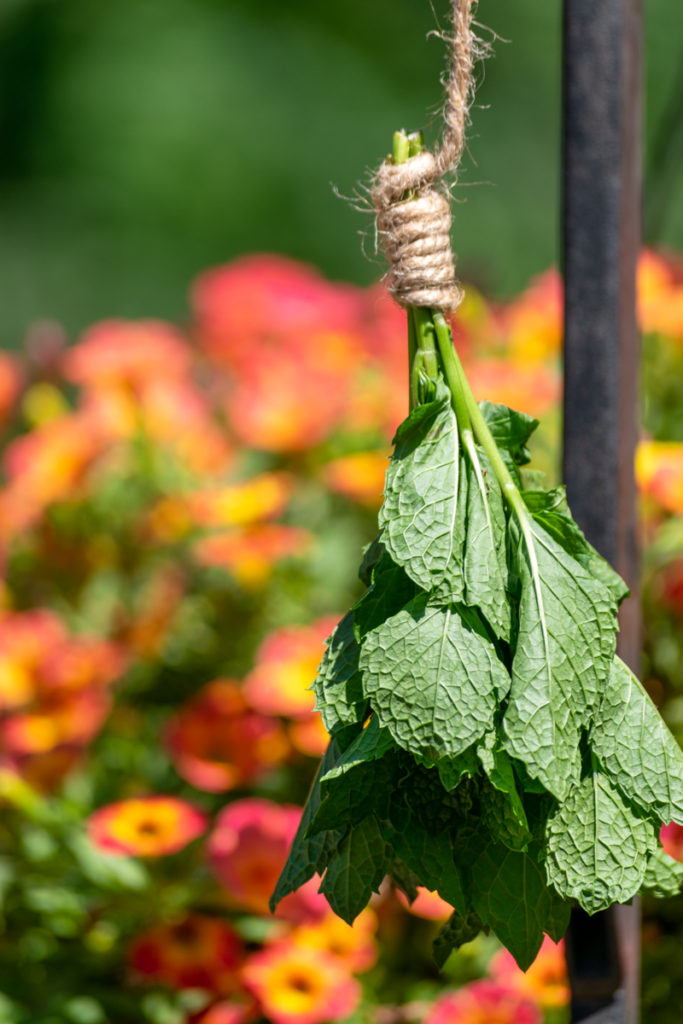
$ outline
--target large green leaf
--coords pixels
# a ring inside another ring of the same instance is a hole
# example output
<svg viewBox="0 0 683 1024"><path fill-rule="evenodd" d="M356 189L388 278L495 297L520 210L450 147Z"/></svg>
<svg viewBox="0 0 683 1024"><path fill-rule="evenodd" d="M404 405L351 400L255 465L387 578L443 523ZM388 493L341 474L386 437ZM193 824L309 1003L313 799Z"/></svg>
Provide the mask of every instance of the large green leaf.
<svg viewBox="0 0 683 1024"><path fill-rule="evenodd" d="M635 814L609 780L600 771L592 771L574 789L548 820L547 835L546 871L548 880L563 897L576 900L590 914L606 908L611 904L627 902L640 889L653 839L650 825Z"/></svg>
<svg viewBox="0 0 683 1024"><path fill-rule="evenodd" d="M588 722L608 675L616 644L616 604L607 589L572 558L537 524L525 520L516 549L516 562L521 588L518 635L513 660L510 699L504 719L507 750L523 762L531 776L540 780L553 795L562 800L580 777L581 763L579 744L581 730Z"/></svg>
<svg viewBox="0 0 683 1024"><path fill-rule="evenodd" d="M466 540L464 556L465 603L479 608L498 637L506 641L510 639L511 612L508 592L506 544L506 521L501 492L486 455L472 443L467 448L467 513Z"/></svg>
<svg viewBox="0 0 683 1024"><path fill-rule="evenodd" d="M389 851L378 822L371 816L351 827L329 859L321 887L323 893L336 914L350 924L366 906L373 892L377 891L390 865Z"/></svg>
<svg viewBox="0 0 683 1024"><path fill-rule="evenodd" d="M590 544L572 517L566 499L566 491L563 486L550 490L531 490L522 492L522 496L533 517L558 543L569 554L574 558L595 578L605 585L618 604L629 594L629 589L625 582Z"/></svg>
<svg viewBox="0 0 683 1024"><path fill-rule="evenodd" d="M491 843L482 850L471 868L471 894L475 910L511 953L522 970L528 969L540 948L544 933L550 925L555 926L560 912L560 897L548 886L541 867L533 855L523 852L514 852L498 844Z"/></svg>
<svg viewBox="0 0 683 1024"><path fill-rule="evenodd" d="M683 885L683 865L660 849L656 849L650 854L643 879L641 889L649 892L658 897L665 897L677 895Z"/></svg>
<svg viewBox="0 0 683 1024"><path fill-rule="evenodd" d="M304 810L287 859L270 900L270 908L272 912L283 898L307 882L316 872L321 873L324 869L330 849L335 848L343 833L334 831L324 831L313 837L307 837L308 829L320 805L321 797L320 780L333 766L340 755L340 748L336 740L331 740L314 778Z"/></svg>
<svg viewBox="0 0 683 1024"><path fill-rule="evenodd" d="M399 428L395 440L396 446L387 471L384 501L379 517L383 541L394 562L403 567L414 582L427 592L437 590L445 602L460 600L463 595L463 559L466 513L466 476L455 415L448 394L443 394L435 401L418 407Z"/></svg>
<svg viewBox="0 0 683 1024"><path fill-rule="evenodd" d="M591 747L602 767L626 797L645 811L665 822L675 821L683 825L683 754L648 695L632 672L619 658L615 658L607 686L590 734Z"/></svg>
<svg viewBox="0 0 683 1024"><path fill-rule="evenodd" d="M422 593L403 610L369 633L363 641L360 660L364 691L383 726L389 730L397 744L419 757L433 762L442 757L454 757L460 754L491 727L497 702L505 697L509 687L509 677L490 640L475 628L476 622L472 614L455 608L440 608L427 605L428 596Z"/></svg>

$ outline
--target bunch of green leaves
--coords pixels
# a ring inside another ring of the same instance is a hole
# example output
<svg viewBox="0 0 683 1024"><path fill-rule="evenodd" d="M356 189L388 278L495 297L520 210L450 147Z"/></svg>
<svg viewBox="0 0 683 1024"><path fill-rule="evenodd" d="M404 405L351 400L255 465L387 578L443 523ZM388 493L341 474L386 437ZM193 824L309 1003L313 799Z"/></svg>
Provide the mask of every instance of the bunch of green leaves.
<svg viewBox="0 0 683 1024"><path fill-rule="evenodd" d="M492 930L525 970L533 960L546 933L557 941L565 932L573 900L591 914L647 889L663 895L679 891L683 868L659 849L658 834L662 821L683 823L683 755L639 682L615 653L618 606L629 590L588 542L572 518L562 487L548 490L524 465L529 461L527 443L538 421L504 406L475 402L441 314L413 310L414 409L396 433L376 539L365 552L359 575L368 588L331 634L313 689L331 740L312 788L293 847L273 897L273 904L317 873L330 907L351 923L387 875L412 899L418 884L439 892L454 912L434 944L438 963L482 929Z"/></svg>

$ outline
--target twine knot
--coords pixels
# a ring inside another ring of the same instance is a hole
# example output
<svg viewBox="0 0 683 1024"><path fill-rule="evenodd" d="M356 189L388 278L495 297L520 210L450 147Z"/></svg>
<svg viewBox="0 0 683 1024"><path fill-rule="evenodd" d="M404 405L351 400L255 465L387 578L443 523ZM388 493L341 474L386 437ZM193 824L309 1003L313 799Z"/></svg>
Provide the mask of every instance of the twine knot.
<svg viewBox="0 0 683 1024"><path fill-rule="evenodd" d="M379 170L371 193L376 212L378 233L390 266L386 281L391 294L401 306L429 307L450 311L456 308L462 300L462 293L456 282L455 270L450 241L451 213L447 196L432 184L437 173L435 156L424 151L401 164L383 163ZM406 192L415 194L404 200Z"/></svg>
<svg viewBox="0 0 683 1024"><path fill-rule="evenodd" d="M380 166L371 189L371 196L375 208L378 234L390 265L387 282L391 294L403 306L436 308L446 312L453 311L462 301L463 294L456 281L454 262L450 244L451 213L447 190L438 184L446 172L457 167L464 149L465 134L472 89L472 72L475 56L482 53L470 28L476 0L452 0L453 32L451 39L451 66L447 84L447 104L443 140L436 153L424 151L397 165L389 159Z"/></svg>

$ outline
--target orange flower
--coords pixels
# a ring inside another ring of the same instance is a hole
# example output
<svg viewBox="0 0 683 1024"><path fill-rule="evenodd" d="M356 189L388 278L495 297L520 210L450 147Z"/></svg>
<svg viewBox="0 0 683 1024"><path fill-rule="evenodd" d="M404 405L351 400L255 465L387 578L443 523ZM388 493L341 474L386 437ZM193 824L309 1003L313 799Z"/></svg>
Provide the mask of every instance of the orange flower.
<svg viewBox="0 0 683 1024"><path fill-rule="evenodd" d="M323 479L331 490L344 495L358 502L373 508L381 504L388 459L387 452L359 452L340 457L325 465L322 470Z"/></svg>
<svg viewBox="0 0 683 1024"><path fill-rule="evenodd" d="M542 1014L534 1004L521 996L514 990L488 980L483 980L470 983L457 991L446 993L435 1002L425 1020L424 1024L542 1024Z"/></svg>
<svg viewBox="0 0 683 1024"><path fill-rule="evenodd" d="M94 739L107 717L111 707L111 698L107 693L92 689L81 692L69 693L42 698L31 711L14 714L0 721L0 739L4 753L18 759L25 755L46 753L62 746L84 746Z"/></svg>
<svg viewBox="0 0 683 1024"><path fill-rule="evenodd" d="M287 757L290 748L281 726L277 721L258 714L249 708L238 683L222 679L206 685L168 724L167 743L179 774L197 788L212 792L218 792L249 784Z"/></svg>
<svg viewBox="0 0 683 1024"><path fill-rule="evenodd" d="M676 513L683 512L683 442L641 441L637 448L635 466L636 480L642 495L649 497L668 512Z"/></svg>
<svg viewBox="0 0 683 1024"><path fill-rule="evenodd" d="M275 452L293 452L306 450L324 441L346 418L352 377L353 353L347 353L347 368L342 376L338 370L324 371L311 365L311 356L296 356L285 349L275 354L269 354L265 362L249 367L226 394L226 409L232 431L245 446Z"/></svg>
<svg viewBox="0 0 683 1024"><path fill-rule="evenodd" d="M264 1015L275 1024L324 1024L342 1020L353 1012L360 1000L360 985L340 963L339 959L314 949L284 943L266 949L247 958L242 973L244 984L260 1002Z"/></svg>
<svg viewBox="0 0 683 1024"><path fill-rule="evenodd" d="M80 341L67 352L63 359L63 369L65 377L75 383L89 387L108 387L122 385L135 390L160 377L184 377L189 371L191 363L191 352L183 335L171 324L156 320L132 321L113 319L98 323L88 329Z"/></svg>
<svg viewBox="0 0 683 1024"><path fill-rule="evenodd" d="M683 263L676 257L666 258L645 248L640 255L637 274L638 311L640 326L644 332L659 333L678 340L683 340Z"/></svg>
<svg viewBox="0 0 683 1024"><path fill-rule="evenodd" d="M398 899L410 913L429 920L446 921L453 912L453 908L434 891L430 891L424 887L418 885L417 890L418 894L416 899L411 904L402 891L397 890Z"/></svg>
<svg viewBox="0 0 683 1024"><path fill-rule="evenodd" d="M683 862L683 827L673 822L672 823L663 825L660 831L660 841L665 853L678 861Z"/></svg>
<svg viewBox="0 0 683 1024"><path fill-rule="evenodd" d="M563 287L559 273L554 268L536 277L521 295L508 305L504 315L503 328L508 337L507 356L518 366L527 366L531 363L545 361L560 354L562 341Z"/></svg>
<svg viewBox="0 0 683 1024"><path fill-rule="evenodd" d="M281 514L292 491L293 481L288 474L272 472L258 475L242 482L230 484L214 490L196 492L188 497L188 505L194 522L200 526L211 527L245 526L271 519Z"/></svg>
<svg viewBox="0 0 683 1024"><path fill-rule="evenodd" d="M561 387L560 375L557 369L537 364L528 366L511 364L502 360L483 360L466 364L467 375L475 397L479 400L485 399L495 403L502 403L529 414L541 417L559 402Z"/></svg>
<svg viewBox="0 0 683 1024"><path fill-rule="evenodd" d="M307 626L292 626L276 630L267 637L258 651L255 667L245 680L245 694L250 704L261 713L296 717L301 716L306 717L313 707L314 697L310 687L315 677L324 649L324 642L338 622L336 617L326 616Z"/></svg>
<svg viewBox="0 0 683 1024"><path fill-rule="evenodd" d="M0 616L0 711L28 705L35 696L40 685L39 676L47 655L64 641L66 632L63 623L53 612L45 609L34 609L28 612L18 613L8 612Z"/></svg>
<svg viewBox="0 0 683 1024"><path fill-rule="evenodd" d="M148 796L123 800L107 805L94 813L88 820L88 834L94 844L110 852L138 856L159 856L173 853L181 849L204 832L207 826L207 816L185 801L168 796Z"/></svg>
<svg viewBox="0 0 683 1024"><path fill-rule="evenodd" d="M521 971L508 951L502 950L494 957L489 966L489 972L495 980L524 996L546 1009L568 1005L570 994L564 950L564 942L555 943L547 935L535 960L526 972Z"/></svg>
<svg viewBox="0 0 683 1024"><path fill-rule="evenodd" d="M44 426L14 440L5 451L4 462L8 481L0 497L0 537L10 538L34 523L49 504L67 498L72 499L80 493L90 466L103 449L103 441L97 426L85 412L61 416L49 422Z"/></svg>
<svg viewBox="0 0 683 1024"><path fill-rule="evenodd" d="M264 523L214 534L198 540L193 547L194 554L199 564L209 567L219 567L230 571L241 585L248 589L260 588L267 582L276 563L284 559L301 555L310 545L313 536L306 530L291 526Z"/></svg>
<svg viewBox="0 0 683 1024"><path fill-rule="evenodd" d="M222 920L205 915L191 914L176 923L158 925L136 936L128 948L128 962L134 972L149 981L163 983L178 989L191 988L202 989L224 997L240 991L239 970L243 957L242 943L234 930ZM236 1024L248 1018L239 1016L232 1019Z"/></svg>
<svg viewBox="0 0 683 1024"><path fill-rule="evenodd" d="M292 744L296 750L306 755L318 758L322 756L327 748L330 738L319 713L311 710L307 715L299 717L288 724L288 734Z"/></svg>
<svg viewBox="0 0 683 1024"><path fill-rule="evenodd" d="M328 913L320 920L302 924L292 930L287 940L294 945L314 949L338 958L349 971L362 972L371 968L377 960L377 946L374 938L377 927L377 917L372 909L366 907L350 926L334 913Z"/></svg>

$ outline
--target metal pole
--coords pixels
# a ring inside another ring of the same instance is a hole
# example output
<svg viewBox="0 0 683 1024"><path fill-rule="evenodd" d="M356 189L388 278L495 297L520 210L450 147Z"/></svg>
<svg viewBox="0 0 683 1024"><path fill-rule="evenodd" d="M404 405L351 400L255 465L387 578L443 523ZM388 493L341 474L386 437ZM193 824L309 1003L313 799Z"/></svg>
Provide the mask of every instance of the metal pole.
<svg viewBox="0 0 683 1024"><path fill-rule="evenodd" d="M635 310L635 269L640 240L641 188L641 84L642 0L564 0L563 103L564 124L563 237L565 312L564 476L573 513L589 539L626 579L632 592L621 613L620 655L637 671L641 646L635 490L633 464L638 422L637 370L639 349ZM566 943L572 993L572 1020L604 1024L635 1024L638 1020L639 962L639 907L618 907L590 918L581 911L574 912Z"/></svg>

